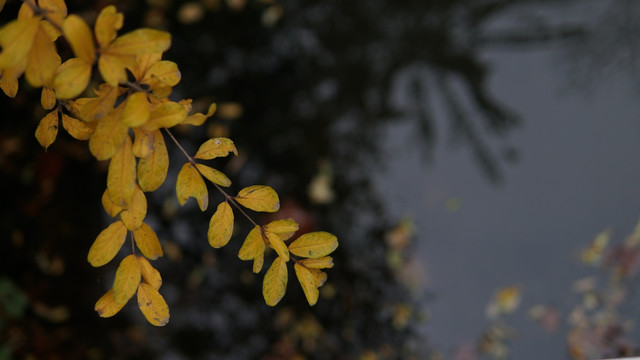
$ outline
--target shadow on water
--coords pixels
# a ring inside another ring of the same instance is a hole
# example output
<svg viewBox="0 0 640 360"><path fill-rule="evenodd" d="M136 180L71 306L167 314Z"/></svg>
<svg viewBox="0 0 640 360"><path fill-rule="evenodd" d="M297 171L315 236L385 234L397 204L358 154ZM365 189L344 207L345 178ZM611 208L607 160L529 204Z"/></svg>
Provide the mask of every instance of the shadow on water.
<svg viewBox="0 0 640 360"><path fill-rule="evenodd" d="M522 117L489 89L492 64L483 58L483 51L491 47L565 46L582 60L599 42L609 42L578 16L569 22L557 17L576 1L406 1L371 0L364 3L349 1L236 1L170 2L122 3L126 26L135 27L136 22L169 30L174 40L167 58L179 63L183 78L178 96L195 98L195 107L213 100L221 105L216 119L203 131L181 131L180 138L192 147L208 136L231 136L242 154L239 159L220 164L239 187L257 182L276 187L282 199L282 217L296 217L305 230L326 229L339 235L340 247L318 304L310 309L292 278L286 298L275 309L267 308L261 300L261 282L236 255L241 242L239 234L225 250L213 251L207 245L205 219L193 206L177 211L172 188L168 183L148 201L156 207L152 219L162 230L168 258L159 262L165 279L163 290L172 310L171 324L165 328L140 332L135 308L126 308L132 319L117 321L120 327L131 330L131 338L112 335L111 339L142 344L138 353L126 345L103 351L132 357L155 353L158 358L294 359L297 355L315 359L388 358L420 358L431 349L418 330L424 303L434 296L415 284L410 275L417 273L413 230L409 222L391 218L386 209L387 198L373 187L372 176L386 168L382 152L391 125L402 124L411 129L404 142L418 148L426 159L432 158L436 144L445 142L468 148L481 172L490 183L508 183L507 163L518 160L517 144L511 146L509 136ZM594 63L583 65L597 67L610 60L592 56ZM183 161L175 151L172 161L174 168ZM246 233L248 224L240 224L238 234ZM86 308L90 302L73 305Z"/></svg>

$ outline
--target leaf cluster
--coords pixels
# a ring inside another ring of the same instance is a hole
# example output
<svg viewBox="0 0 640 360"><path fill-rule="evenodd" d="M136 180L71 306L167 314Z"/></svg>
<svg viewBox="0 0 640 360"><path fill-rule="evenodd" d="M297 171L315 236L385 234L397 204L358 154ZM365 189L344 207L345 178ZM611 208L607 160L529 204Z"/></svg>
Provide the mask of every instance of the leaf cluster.
<svg viewBox="0 0 640 360"><path fill-rule="evenodd" d="M98 160L109 161L106 185L101 204L114 221L98 234L88 253L88 262L95 267L103 266L116 258L130 234L132 253L121 260L111 289L96 302L95 309L101 317L114 316L136 293L139 308L151 325L162 326L169 321L169 309L159 290L162 284L161 274L148 262L163 256L162 246L154 230L144 221L147 214L146 193L154 191L164 183L169 169L169 158L164 135L168 135L187 158L176 179L176 195L181 206L193 197L202 211L208 209L209 195L206 180L224 196L210 220L208 232L209 244L216 249L226 245L234 233L234 207L256 227L248 234L239 254L242 260L253 260L253 272L261 271L266 248L273 248L278 255L264 277L263 294L267 305L276 305L284 295L287 282L287 263L293 258L295 271L309 303L316 304L319 288L327 279L322 269L334 266L329 255L338 245L336 236L323 232L308 233L293 241L289 241L299 227L293 219L275 221L260 227L242 208L260 212L277 212L280 201L275 190L266 185L253 185L240 190L235 196L228 195L222 188L231 186L231 180L222 172L200 162L239 153L229 138L214 138L203 143L193 157L184 150L169 129L179 125L200 126L215 113L216 105L212 103L207 113L192 113L191 99L173 101L169 97L182 76L176 63L161 58L171 44L171 35L165 31L143 28L119 35L125 18L113 5L103 8L92 27L80 15L68 14L65 0L24 0L16 19L0 27L0 88L8 97L16 97L21 76L33 87L41 89L41 105L48 112L40 121L35 131L36 140L46 149L55 141L60 124L74 139L87 140L90 152ZM63 38L73 51L74 57L62 59L55 44ZM100 78L96 86L90 88L91 80ZM5 1L0 0L0 11Z"/></svg>

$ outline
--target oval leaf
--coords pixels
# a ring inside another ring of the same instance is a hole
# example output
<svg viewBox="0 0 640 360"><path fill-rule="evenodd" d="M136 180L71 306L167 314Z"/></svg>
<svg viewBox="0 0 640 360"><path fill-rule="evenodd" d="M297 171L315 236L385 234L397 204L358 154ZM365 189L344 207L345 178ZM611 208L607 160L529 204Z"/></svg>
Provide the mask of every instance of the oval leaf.
<svg viewBox="0 0 640 360"><path fill-rule="evenodd" d="M129 95L126 101L122 115L121 121L126 125L130 127L140 126L148 121L150 116L150 105L147 98L147 94L144 92L136 92L130 95Z"/></svg>
<svg viewBox="0 0 640 360"><path fill-rule="evenodd" d="M249 233L246 238L240 250L239 249L238 257L242 260L250 260L254 259L260 255L264 253L265 248L265 244L262 238L261 231L259 226L255 226Z"/></svg>
<svg viewBox="0 0 640 360"><path fill-rule="evenodd" d="M108 113L103 117L99 121L94 132L89 139L89 148L91 152L96 158L98 160L106 160L112 157L128 136L128 127L119 121L122 107L118 107Z"/></svg>
<svg viewBox="0 0 640 360"><path fill-rule="evenodd" d="M123 209L124 211L124 207L114 203L110 196L108 192L108 189L105 189L105 190L102 197L102 203L103 207L109 216L114 217L119 214Z"/></svg>
<svg viewBox="0 0 640 360"><path fill-rule="evenodd" d="M141 256L137 256L136 258L138 262L141 272L142 278L146 283L150 285L156 290L160 288L162 284L162 279L160 274L150 263L146 258Z"/></svg>
<svg viewBox="0 0 640 360"><path fill-rule="evenodd" d="M113 293L113 289L111 289L101 297L96 303L93 310L97 311L100 317L107 318L115 315L124 307L125 303L120 304L115 302Z"/></svg>
<svg viewBox="0 0 640 360"><path fill-rule="evenodd" d="M93 36L91 30L85 21L79 16L73 14L64 19L63 28L64 35L71 47L75 55L91 65L95 60L95 48L93 40Z"/></svg>
<svg viewBox="0 0 640 360"><path fill-rule="evenodd" d="M143 221L146 216L147 210L147 203L145 195L139 187L135 184L134 192L130 202L126 207L126 209L120 213L120 217L123 222L129 231L134 231L141 227Z"/></svg>
<svg viewBox="0 0 640 360"><path fill-rule="evenodd" d="M114 292L114 301L119 304L125 304L135 293L141 280L141 270L135 255L132 254L124 258L121 262L116 272L113 288Z"/></svg>
<svg viewBox="0 0 640 360"><path fill-rule="evenodd" d="M280 205L278 196L274 189L268 186L260 185L254 185L242 189L234 199L239 203L245 207L255 211L268 212L274 212L278 211Z"/></svg>
<svg viewBox="0 0 640 360"><path fill-rule="evenodd" d="M205 182L195 167L190 163L185 163L178 175L176 183L176 187L177 197L180 204L184 205L189 197L192 197L196 199L201 210L206 211L208 204L208 194Z"/></svg>
<svg viewBox="0 0 640 360"><path fill-rule="evenodd" d="M89 83L92 72L92 66L81 58L73 58L68 60L58 67L56 75L53 82L53 87L55 90L57 98L62 99L71 99L76 97L83 93Z"/></svg>
<svg viewBox="0 0 640 360"><path fill-rule="evenodd" d="M97 267L104 265L113 259L124 243L126 238L127 230L123 223L120 220L110 225L100 233L90 248L88 255L88 261L92 266Z"/></svg>
<svg viewBox="0 0 640 360"><path fill-rule="evenodd" d="M95 123L88 123L78 120L67 115L63 113L62 116L62 124L66 131L73 137L78 140L85 140L89 139L95 130Z"/></svg>
<svg viewBox="0 0 640 360"><path fill-rule="evenodd" d="M165 52L170 47L171 41L171 35L167 32L146 28L134 30L115 39L108 49L109 54L114 54L127 56L151 53Z"/></svg>
<svg viewBox="0 0 640 360"><path fill-rule="evenodd" d="M281 257L277 257L274 261L265 275L263 282L263 296L267 305L274 306L282 299L285 294L288 280L288 272L286 263Z"/></svg>
<svg viewBox="0 0 640 360"><path fill-rule="evenodd" d="M25 72L25 79L34 87L40 87L44 85L50 85L53 79L56 74L56 70L62 61L57 53L56 47L51 39L44 30L40 29L36 34L29 55L28 63Z"/></svg>
<svg viewBox="0 0 640 360"><path fill-rule="evenodd" d="M134 237L136 245L143 255L149 259L154 260L159 257L163 256L163 251L161 245L157 236L153 229L148 225L143 222L139 229L133 232Z"/></svg>
<svg viewBox="0 0 640 360"><path fill-rule="evenodd" d="M276 234L264 231L264 234L267 238L270 245L277 253L279 257L283 259L285 262L289 262L289 251L287 247L281 238Z"/></svg>
<svg viewBox="0 0 640 360"><path fill-rule="evenodd" d="M298 262L308 268L321 269L328 268L332 268L334 265L332 257L328 256L324 256L326 257L316 258L312 258L304 259Z"/></svg>
<svg viewBox="0 0 640 360"><path fill-rule="evenodd" d="M138 305L141 311L149 323L155 326L163 326L167 324L170 317L168 305L164 299L154 287L145 283L140 283L138 287L138 296L137 294Z"/></svg>
<svg viewBox="0 0 640 360"><path fill-rule="evenodd" d="M319 294L316 277L305 267L295 262L294 268L297 278L302 288L306 298L310 306L315 305L318 299Z"/></svg>
<svg viewBox="0 0 640 360"><path fill-rule="evenodd" d="M237 150L232 140L226 138L222 138L213 138L207 141L201 145L194 158L200 159L207 160L219 157L223 157L227 156L232 151L237 157Z"/></svg>
<svg viewBox="0 0 640 360"><path fill-rule="evenodd" d="M234 219L233 211L228 203L225 201L219 204L216 211L211 218L208 230L208 240L210 245L215 248L220 248L226 245L229 241L233 233Z"/></svg>
<svg viewBox="0 0 640 360"><path fill-rule="evenodd" d="M289 251L295 255L310 258L318 258L323 257L333 252L338 246L337 237L327 232L319 231L321 232L313 232L305 234L301 236L289 245Z"/></svg>
<svg viewBox="0 0 640 360"><path fill-rule="evenodd" d="M48 113L40 122L35 132L35 136L38 141L46 150L55 140L57 135L59 122L58 119L58 112L55 110Z"/></svg>
<svg viewBox="0 0 640 360"><path fill-rule="evenodd" d="M281 219L273 221L263 227L264 231L270 232L276 234L284 241L292 237L295 232L299 229L299 225L294 219L288 218L290 219Z"/></svg>
<svg viewBox="0 0 640 360"><path fill-rule="evenodd" d="M160 187L164 182L167 175L169 164L168 154L162 133L158 130L153 131L153 144L151 153L146 157L140 159L138 165L137 173L139 186L144 191L154 191Z"/></svg>
<svg viewBox="0 0 640 360"><path fill-rule="evenodd" d="M215 169L205 165L201 164L196 164L197 169L199 170L202 175L213 183L222 186L227 187L231 185L231 180L223 173Z"/></svg>
<svg viewBox="0 0 640 360"><path fill-rule="evenodd" d="M131 140L127 134L124 142L111 159L108 170L107 179L107 186L110 195L114 203L123 206L128 206L132 199L136 186L136 161L132 151Z"/></svg>

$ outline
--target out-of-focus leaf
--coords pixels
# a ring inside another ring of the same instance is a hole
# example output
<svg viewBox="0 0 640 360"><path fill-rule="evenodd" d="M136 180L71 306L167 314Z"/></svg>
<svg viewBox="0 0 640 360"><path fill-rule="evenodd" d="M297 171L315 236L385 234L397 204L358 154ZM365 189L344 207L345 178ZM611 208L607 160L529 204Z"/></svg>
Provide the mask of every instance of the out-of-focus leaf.
<svg viewBox="0 0 640 360"><path fill-rule="evenodd" d="M147 94L144 92L135 92L127 97L127 98L122 115L121 121L127 126L132 127L140 126L148 121L150 116L150 105L147 98Z"/></svg>
<svg viewBox="0 0 640 360"><path fill-rule="evenodd" d="M72 14L65 19L63 25L63 31L66 38L77 57L83 59L86 63L93 64L95 60L95 48L93 40L93 35L91 30L85 21L80 17L74 14Z"/></svg>
<svg viewBox="0 0 640 360"><path fill-rule="evenodd" d="M91 77L92 71L91 65L81 58L71 58L59 66L53 82L53 88L55 89L57 98L62 99L71 99L76 97L83 93L89 83Z"/></svg>
<svg viewBox="0 0 640 360"><path fill-rule="evenodd" d="M122 111L122 107L118 107L105 115L98 123L94 132L89 139L89 148L91 152L96 158L98 160L106 160L112 157L120 147L128 136L128 127L120 122L120 116Z"/></svg>
<svg viewBox="0 0 640 360"><path fill-rule="evenodd" d="M95 130L95 123L87 123L71 117L63 113L62 114L62 124L65 130L74 138L78 140L88 140L91 136Z"/></svg>
<svg viewBox="0 0 640 360"><path fill-rule="evenodd" d="M59 122L58 119L58 112L55 110L48 113L40 122L35 132L35 136L39 143L46 149L55 141L57 135Z"/></svg>

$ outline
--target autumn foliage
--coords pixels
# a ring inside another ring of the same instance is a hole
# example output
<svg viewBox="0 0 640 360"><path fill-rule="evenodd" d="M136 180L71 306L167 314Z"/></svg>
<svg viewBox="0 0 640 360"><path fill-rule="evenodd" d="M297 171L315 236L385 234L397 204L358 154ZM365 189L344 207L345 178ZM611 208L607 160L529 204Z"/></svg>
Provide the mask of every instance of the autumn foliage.
<svg viewBox="0 0 640 360"><path fill-rule="evenodd" d="M22 76L31 87L41 88L41 106L48 111L35 130L36 140L46 149L55 141L60 125L75 139L88 141L89 151L98 160L109 161L106 187L101 204L114 221L98 234L89 251L87 259L92 266L100 267L114 260L129 238L131 253L120 260L112 287L94 305L100 317L114 316L135 294L140 310L151 324L163 327L169 320L169 308L161 293L162 277L149 261L163 256L162 246L154 230L144 221L147 213L146 193L154 191L164 183L169 169L169 156L165 141L165 134L187 158L176 179L176 196L182 206L192 197L204 213L209 207L209 187L218 190L225 198L217 206L209 222L208 241L213 248L224 247L234 234L234 210L253 224L238 254L240 259L253 262L253 273L261 272L269 247L276 255L264 277L263 296L268 305L275 306L286 292L290 262L310 306L318 301L318 288L326 282L327 275L323 270L334 266L330 255L338 246L337 237L322 231L304 234L292 240L299 227L293 219L275 220L260 226L244 211L277 212L280 205L277 193L270 186L254 185L242 189L233 197L222 188L231 186L231 180L222 172L202 162L238 153L233 141L227 138L214 138L204 142L193 157L185 151L169 130L176 126L200 126L215 113L216 105L211 104L206 114L192 112L191 99L171 100L172 88L180 82L181 75L176 63L162 59L162 54L171 46L171 35L166 32L145 28L118 35L125 18L114 6L107 6L99 14L92 27L80 16L68 14L64 0L25 0L21 6L16 19L0 27L0 88L9 97L16 96ZM56 46L59 37L67 42L76 57L62 59ZM0 0L1 10L5 0Z"/></svg>

